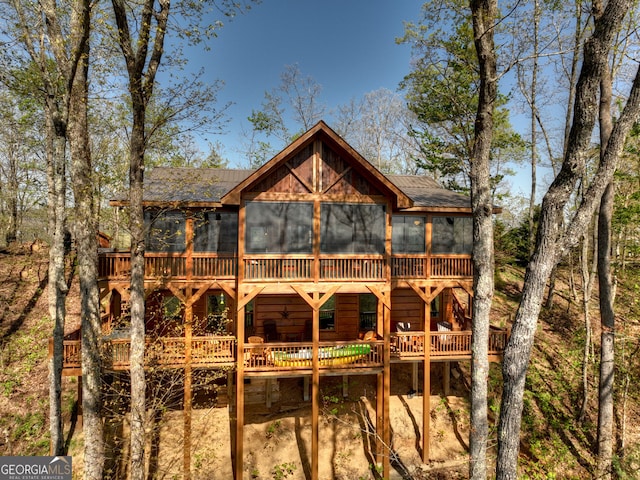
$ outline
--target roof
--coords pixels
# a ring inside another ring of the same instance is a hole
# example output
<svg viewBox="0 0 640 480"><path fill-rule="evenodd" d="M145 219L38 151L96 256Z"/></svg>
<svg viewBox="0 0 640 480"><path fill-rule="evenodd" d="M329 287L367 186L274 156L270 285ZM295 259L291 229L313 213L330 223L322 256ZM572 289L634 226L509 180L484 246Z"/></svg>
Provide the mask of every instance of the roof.
<svg viewBox="0 0 640 480"><path fill-rule="evenodd" d="M176 167L156 167L145 173L143 200L146 205L156 204L179 203L194 205L202 205L219 203L222 197L250 176L255 170ZM414 202L413 208L446 209L470 208L470 197L442 188L436 181L429 177L417 175L387 175L388 180L393 184ZM126 202L126 195L114 198L114 203L119 204Z"/></svg>
<svg viewBox="0 0 640 480"><path fill-rule="evenodd" d="M153 204L179 203L194 204L202 204L219 203L223 195L235 187L251 174L255 170L206 168L178 167L155 167L145 173L144 181L143 202L148 205ZM127 192L114 198L114 203L119 204L127 203L128 197Z"/></svg>
<svg viewBox="0 0 640 480"><path fill-rule="evenodd" d="M441 211L462 210L470 212L470 197L443 188L432 178L419 175L385 175L372 165L321 120L312 128L259 168L255 170L178 167L156 167L145 172L143 196L143 203L148 206L177 205L200 207L227 205L239 205L242 191L258 182L285 161L298 150L315 138L321 138L347 157L362 170L368 172L369 178L394 200L393 204L398 206L400 210L437 210ZM112 205L126 205L129 201L126 193L112 200Z"/></svg>
<svg viewBox="0 0 640 480"><path fill-rule="evenodd" d="M414 207L424 207L433 209L462 208L471 208L470 197L459 193L448 190L442 187L433 179L427 176L411 175L386 175L392 183L393 183L409 197L414 201Z"/></svg>

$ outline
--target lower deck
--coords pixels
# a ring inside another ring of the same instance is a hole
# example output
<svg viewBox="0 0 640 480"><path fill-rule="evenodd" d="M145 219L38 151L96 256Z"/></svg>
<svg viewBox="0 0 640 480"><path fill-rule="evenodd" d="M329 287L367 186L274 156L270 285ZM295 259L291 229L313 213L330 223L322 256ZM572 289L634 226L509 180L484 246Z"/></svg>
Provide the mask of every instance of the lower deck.
<svg viewBox="0 0 640 480"><path fill-rule="evenodd" d="M316 354L312 342L287 342L251 343L252 336L242 347L242 352L238 352L238 343L236 337L227 335L193 336L188 340L184 337L168 337L148 338L145 355L145 363L148 368L183 368L188 364L193 368L216 368L233 367L241 363L246 376L274 375L280 376L309 374L312 370L313 358L317 355L320 373L325 374L355 371L374 373L385 365L385 341L377 339L346 341L320 341ZM397 332L390 335L388 354L389 362L414 362L427 360L432 363L471 359L471 331L433 331L428 333L422 332ZM127 371L130 366L130 338L106 338L104 342L103 368L108 371ZM81 375L80 339L65 339L63 353L63 374L68 376ZM489 337L489 356L491 361L499 361L506 345L508 334L507 330L492 328Z"/></svg>

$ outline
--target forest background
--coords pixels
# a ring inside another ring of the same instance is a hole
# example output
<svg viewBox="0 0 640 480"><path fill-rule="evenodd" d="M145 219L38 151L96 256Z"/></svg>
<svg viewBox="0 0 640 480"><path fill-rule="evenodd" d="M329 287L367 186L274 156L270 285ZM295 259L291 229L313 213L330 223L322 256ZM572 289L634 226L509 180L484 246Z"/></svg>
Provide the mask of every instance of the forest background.
<svg viewBox="0 0 640 480"><path fill-rule="evenodd" d="M155 165L222 167L228 164L215 142L204 152L193 135L223 129L225 106L216 102L220 84L183 70L188 63L175 42L164 43L164 36L201 45L212 41L228 17L252 14L248 5L225 1L204 5L178 4L169 23L168 3L128 4L114 0L112 9L88 2L71 2L68 9L51 1L35 5L18 2L2 2L2 119L6 127L0 135L0 210L5 244L43 240L52 245L49 280L58 289L51 306L58 334L64 325L63 286L59 265L64 258L65 229L69 228L77 242L87 224L111 235L117 247L126 238L138 238L134 222L106 205L115 192L134 188L134 177ZM495 38L497 92L492 102L493 114L489 183L492 203L504 205L504 212L494 223L496 240L512 261L526 266L535 252L535 234L544 204L539 203L538 168L545 166L558 178L570 157L571 137L579 101L581 70L589 59L584 50L598 32L597 23L617 7L623 12L615 22L605 56L611 93L589 101L594 109L601 98L608 98L609 120L630 119L612 187L613 211L609 246L612 301L619 276L637 263L639 174L637 114L626 114L625 107L632 104L631 86L637 62L637 7L629 2L580 2L556 4L535 1L502 6L490 31ZM397 91L375 90L344 105L332 106L333 128L376 166L387 173L431 174L446 187L465 192L472 191L477 129L483 78L477 59L477 30L466 4L452 1L425 4L421 16L405 25L405 34L397 41L412 46L413 60ZM285 66L279 86L264 92L264 100L249 116L243 155L247 167L256 167L326 114L319 84L296 65ZM599 368L590 331L597 314L588 308L597 276L602 281L603 270L598 270L603 227L596 222L595 207L574 243L558 250L582 272L585 339L583 398L588 398L589 369ZM601 128L590 132L572 174L571 191L558 210L568 226L586 200L600 202L590 188L598 180L605 150ZM530 198L515 198L510 192L508 180L517 166L527 163L531 173ZM529 128L516 131L510 120L513 112L530 117ZM145 22L135 22L136 12L153 19L158 30L145 32ZM547 308L554 303L554 274L548 280ZM624 351L638 343L634 336L622 336ZM627 455L610 437L618 459ZM126 29L143 43L122 38ZM89 269L92 256L78 253ZM611 472L613 453L607 466L597 466L602 471ZM93 251L91 243L79 242L85 252ZM587 400L583 400L578 416L583 418ZM92 278L80 264L81 278ZM592 78L604 79L601 67ZM71 176L70 192L64 181Z"/></svg>

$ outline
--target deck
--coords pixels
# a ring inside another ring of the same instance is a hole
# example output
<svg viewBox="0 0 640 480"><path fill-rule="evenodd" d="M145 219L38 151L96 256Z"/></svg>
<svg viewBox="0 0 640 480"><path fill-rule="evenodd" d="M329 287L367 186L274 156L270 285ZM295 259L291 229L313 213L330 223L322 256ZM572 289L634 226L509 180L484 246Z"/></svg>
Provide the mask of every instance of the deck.
<svg viewBox="0 0 640 480"><path fill-rule="evenodd" d="M279 342L259 344L245 344L241 357L246 375L298 375L310 373L312 368L313 346L312 342ZM320 371L325 373L355 371L379 371L384 365L384 342L380 340L370 341L319 342L318 359ZM237 340L232 336L192 337L190 346L191 366L195 368L222 368L235 366L237 357ZM438 332L434 331L429 334L429 362L471 360L471 331ZM186 365L187 345L184 337L162 337L148 341L145 353L145 363L148 368L181 368ZM425 336L423 332L392 333L390 341L390 362L415 362L425 359ZM131 341L127 338L105 339L104 346L103 368L107 371L127 371L130 366L129 354ZM63 361L63 375L80 375L81 362L80 339L64 340ZM491 329L489 339L489 356L491 361L499 361L506 345L509 331L501 329Z"/></svg>
<svg viewBox="0 0 640 480"><path fill-rule="evenodd" d="M256 255L244 256L241 261L234 255L162 253L145 253L145 278L150 279L194 280L219 279L236 279L240 265L244 282L293 281L305 282L322 281L331 282L347 280L352 281L386 281L389 274L394 278L414 279L437 278L471 278L473 274L472 258L467 255L396 255L391 258L390 270L383 255L362 255L343 257L324 255L317 258L311 255ZM100 253L99 260L99 279L129 279L131 269L129 252Z"/></svg>

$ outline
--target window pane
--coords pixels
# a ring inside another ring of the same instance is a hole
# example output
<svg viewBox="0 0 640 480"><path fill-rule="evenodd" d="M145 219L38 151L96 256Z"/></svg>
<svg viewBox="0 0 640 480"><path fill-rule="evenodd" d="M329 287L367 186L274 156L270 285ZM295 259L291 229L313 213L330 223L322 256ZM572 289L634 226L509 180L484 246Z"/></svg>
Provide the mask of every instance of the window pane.
<svg viewBox="0 0 640 480"><path fill-rule="evenodd" d="M392 253L415 253L420 254L426 252L425 233L425 225L426 221L425 217L413 216L403 216L400 215L392 217Z"/></svg>
<svg viewBox="0 0 640 480"><path fill-rule="evenodd" d="M328 203L321 206L321 253L384 253L385 223L385 205L336 204Z"/></svg>
<svg viewBox="0 0 640 480"><path fill-rule="evenodd" d="M472 254L472 217L433 217L432 232L432 253L437 254L453 253L460 254Z"/></svg>
<svg viewBox="0 0 640 480"><path fill-rule="evenodd" d="M234 253L237 251L237 214L228 212L203 212L195 216L194 225L194 251L199 252Z"/></svg>
<svg viewBox="0 0 640 480"><path fill-rule="evenodd" d="M266 202L246 202L246 252L251 253L312 253L312 246L313 204L297 202L282 203Z"/></svg>
<svg viewBox="0 0 640 480"><path fill-rule="evenodd" d="M359 302L360 330L376 330L377 318L377 297L372 294L359 294Z"/></svg>
<svg viewBox="0 0 640 480"><path fill-rule="evenodd" d="M150 252L183 252L185 249L185 216L184 212L178 211L145 211L145 226L147 227L146 250Z"/></svg>
<svg viewBox="0 0 640 480"><path fill-rule="evenodd" d="M319 330L335 330L335 296L331 296L321 307L319 313Z"/></svg>

